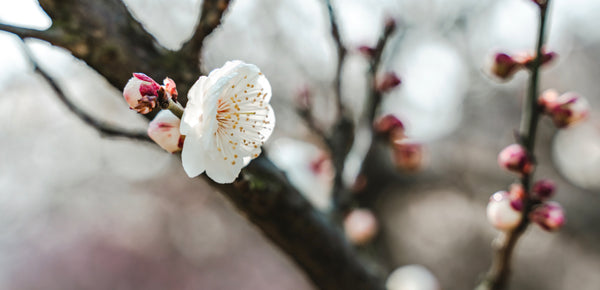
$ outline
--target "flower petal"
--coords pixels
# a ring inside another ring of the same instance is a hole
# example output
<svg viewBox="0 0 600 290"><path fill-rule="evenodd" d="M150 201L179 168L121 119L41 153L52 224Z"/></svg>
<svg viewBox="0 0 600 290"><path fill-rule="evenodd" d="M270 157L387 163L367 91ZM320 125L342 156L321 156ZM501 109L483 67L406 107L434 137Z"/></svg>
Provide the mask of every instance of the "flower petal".
<svg viewBox="0 0 600 290"><path fill-rule="evenodd" d="M182 161L183 167L188 176L192 178L197 176L201 174L205 171L206 165L206 156L204 148L202 142L194 136L191 136L185 139L181 157Z"/></svg>

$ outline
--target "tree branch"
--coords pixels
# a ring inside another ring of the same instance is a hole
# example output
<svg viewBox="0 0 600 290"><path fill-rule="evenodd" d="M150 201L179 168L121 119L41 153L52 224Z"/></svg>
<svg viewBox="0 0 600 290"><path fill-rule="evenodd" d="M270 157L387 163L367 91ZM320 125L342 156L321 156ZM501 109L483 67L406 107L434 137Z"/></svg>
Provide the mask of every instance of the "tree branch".
<svg viewBox="0 0 600 290"><path fill-rule="evenodd" d="M525 193L523 200L522 219L519 225L513 230L501 235L494 246L494 255L491 267L483 281L477 286L476 290L499 290L503 289L507 286L510 273L512 254L517 242L530 224L529 215L535 204L530 195L533 172L522 175L521 180ZM531 159L535 161L534 153L536 134L540 111L537 101L538 96L539 74L543 56L542 49L544 44L547 15L547 9L551 0L544 0L542 4L538 4L540 9L538 35L536 50L536 56L530 69L531 73L527 97L524 101L524 107L522 113L522 121L519 133L519 141L526 150Z"/></svg>
<svg viewBox="0 0 600 290"><path fill-rule="evenodd" d="M53 78L39 66L26 44L21 40L23 51L34 67L34 70L40 74L50 85L62 103L73 113L83 121L83 122L99 131L103 136L110 137L118 137L131 139L141 141L146 141L155 144L148 136L146 132L133 132L117 127L109 125L101 121L96 119L80 108L71 101Z"/></svg>
<svg viewBox="0 0 600 290"><path fill-rule="evenodd" d="M214 29L220 25L223 14L229 6L230 0L204 0L202 6L201 14L195 31L192 37L183 45L182 50L192 58L196 60L200 57L200 53L203 45L204 39L213 32Z"/></svg>
<svg viewBox="0 0 600 290"><path fill-rule="evenodd" d="M328 290L362 290L366 289L373 290L385 289L381 280L367 270L360 262L356 254L343 235L336 227L311 205L289 182L283 173L266 158L261 156L250 163L248 167L243 170L243 176L232 185L217 184L204 177L229 198L234 204L248 219L262 230L267 236L293 259L307 274L319 289Z"/></svg>

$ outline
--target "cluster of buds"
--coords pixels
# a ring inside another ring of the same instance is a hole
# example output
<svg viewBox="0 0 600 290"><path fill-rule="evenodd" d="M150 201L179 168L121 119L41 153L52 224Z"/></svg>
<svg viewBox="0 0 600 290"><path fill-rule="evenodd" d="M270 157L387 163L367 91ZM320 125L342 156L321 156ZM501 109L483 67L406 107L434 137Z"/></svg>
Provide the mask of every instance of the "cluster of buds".
<svg viewBox="0 0 600 290"><path fill-rule="evenodd" d="M525 190L521 184L517 183L511 185L509 191L501 191L494 193L491 197L487 207L487 216L490 223L496 228L503 231L508 231L517 227L521 222L522 218L523 204L525 197ZM530 196L530 201L534 204L533 209L529 214L529 219L539 225L544 229L550 231L558 230L565 222L565 218L563 208L557 202L547 201L554 195L555 183L548 179L543 179L536 182L532 188Z"/></svg>
<svg viewBox="0 0 600 290"><path fill-rule="evenodd" d="M177 101L178 94L176 88L175 82L169 78L165 79L162 86L160 85L150 77L142 73L134 73L132 78L128 82L123 91L123 95L130 108L142 114L146 114L152 111L158 105L165 110L169 105L169 100Z"/></svg>
<svg viewBox="0 0 600 290"><path fill-rule="evenodd" d="M421 168L423 159L423 148L421 144L408 142L406 138L404 125L398 118L392 115L386 115L377 122L375 123L374 128L375 132L387 139L393 150L393 160L395 165L400 169L411 171L415 171Z"/></svg>
<svg viewBox="0 0 600 290"><path fill-rule="evenodd" d="M565 128L573 125L587 119L589 112L589 104L586 99L575 93L571 92L565 93L561 95L554 89L544 91L538 99L538 103L545 114L551 117L555 125L559 128Z"/></svg>
<svg viewBox="0 0 600 290"><path fill-rule="evenodd" d="M345 217L343 225L345 233L347 237L353 244L358 245L364 245L370 242L376 235L378 231L379 226L376 218L374 214L370 210L366 209L354 209Z"/></svg>
<svg viewBox="0 0 600 290"><path fill-rule="evenodd" d="M178 94L175 82L169 78L165 79L162 86L160 85L150 77L142 73L134 73L132 78L128 82L123 91L123 95L130 108L142 114L148 114L157 106L163 109L168 109L170 101L177 102L177 98ZM181 150L183 146L184 136L181 135L179 130L181 121L178 117L168 110L161 110L150 123L147 130L148 136L162 148L171 153L173 153Z"/></svg>
<svg viewBox="0 0 600 290"><path fill-rule="evenodd" d="M532 54L521 53L513 55L512 56L505 53L496 53L494 56L491 71L494 75L503 80L507 80L511 78L516 72L522 69L529 68L532 66L535 60L535 56L531 55ZM549 63L556 58L557 54L553 52L547 52L543 51L541 58L541 64L544 65Z"/></svg>

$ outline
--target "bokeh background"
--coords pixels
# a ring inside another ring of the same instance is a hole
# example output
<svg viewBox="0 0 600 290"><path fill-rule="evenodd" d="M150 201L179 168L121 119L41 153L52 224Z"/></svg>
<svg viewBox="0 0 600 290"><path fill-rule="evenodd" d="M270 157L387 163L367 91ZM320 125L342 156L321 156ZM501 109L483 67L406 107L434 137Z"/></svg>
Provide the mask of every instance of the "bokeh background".
<svg viewBox="0 0 600 290"><path fill-rule="evenodd" d="M0 31L0 230L0 289L286 289L295 290L314 289L307 278L290 261L211 188L199 180L188 180L177 157L146 144L102 138L92 129L84 125L61 104L23 56L17 37ZM425 164L420 172L407 174L388 188L375 207L395 265L422 264L436 276L444 289L472 289L491 261L490 243L497 233L485 220L485 207L492 192L506 189L515 177L497 168L496 153L513 141L513 132L519 125L521 101L526 92L527 74L521 71L509 82L498 82L488 72L492 53L532 51L538 22L535 6L528 0L338 0L334 2L344 43L351 49L343 74L344 99L358 115L365 99L367 62L354 48L375 43L386 17L395 17L400 27L386 48L384 68L399 73L404 83L384 99L383 113L394 113L404 121L411 139L426 145ZM547 118L541 121L538 139L538 177L554 178L559 184L556 199L566 208L568 223L559 233L548 234L533 225L518 244L511 289L598 289L600 282L600 29L600 2L593 0L555 0L552 4L547 48L560 54L558 60L542 72L541 89L555 88L561 92L576 91L589 99L592 109L590 121L559 133ZM267 148L270 156L320 209L328 206L329 175L311 171L309 161L321 157L320 144L295 114L295 98L302 89L309 88L315 98L316 114L323 124L331 123L335 107L331 97L336 55L323 2L315 0L234 0L221 26L206 41L202 58L205 72L220 66L227 60L238 59L257 64L273 84L273 105L278 117L275 132ZM98 74L64 50L40 41L27 41L41 65L52 73L77 104L99 118L127 128L145 130L146 121L128 109L118 90L109 86ZM192 34L202 0L125 0L132 14L165 46L175 50ZM0 22L38 29L48 28L51 22L34 0L0 0ZM353 176L353 162L349 162L348 176ZM361 156L360 145L352 153Z"/></svg>

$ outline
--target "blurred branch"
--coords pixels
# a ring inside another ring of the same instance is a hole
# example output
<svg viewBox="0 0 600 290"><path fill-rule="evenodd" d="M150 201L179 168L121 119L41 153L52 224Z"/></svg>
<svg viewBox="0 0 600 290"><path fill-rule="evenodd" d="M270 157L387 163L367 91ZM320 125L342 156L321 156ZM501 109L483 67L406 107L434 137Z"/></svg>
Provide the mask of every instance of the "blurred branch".
<svg viewBox="0 0 600 290"><path fill-rule="evenodd" d="M336 103L339 115L345 114L345 109L342 101L341 84L341 78L343 66L347 52L347 50L342 42L336 17L330 0L324 0L326 1L331 29L331 34L335 43L337 52L338 58L336 73L334 84Z"/></svg>
<svg viewBox="0 0 600 290"><path fill-rule="evenodd" d="M318 289L329 290L362 290L366 289L375 290L384 289L383 282L365 268L361 263L357 255L340 231L308 202L289 182L285 176L270 160L261 156L250 163L248 167L243 170L243 177L233 184L217 184L204 177L208 181L226 195L243 214L277 245L291 257L306 273Z"/></svg>
<svg viewBox="0 0 600 290"><path fill-rule="evenodd" d="M22 47L25 54L34 67L34 70L40 74L50 85L60 100L67 108L84 122L98 131L104 136L111 137L118 137L127 138L140 141L145 141L155 144L148 136L146 132L132 132L124 129L109 125L101 121L96 119L80 108L71 101L53 78L39 66L26 44L22 41Z"/></svg>
<svg viewBox="0 0 600 290"><path fill-rule="evenodd" d="M14 26L0 23L0 30L12 33L22 38L35 38L47 41L52 43L57 42L65 36L59 31L53 30L49 30L43 31Z"/></svg>
<svg viewBox="0 0 600 290"><path fill-rule="evenodd" d="M511 261L514 249L518 240L526 230L530 222L529 215L535 203L530 196L533 172L522 175L521 180L525 193L523 200L522 219L519 225L513 230L502 234L496 241L494 245L494 254L491 267L483 281L477 286L476 290L498 290L505 289L508 283L508 279L510 275ZM530 69L531 73L527 97L524 101L524 108L522 112L522 121L519 133L519 141L526 150L531 159L535 160L534 153L536 134L540 111L537 101L538 95L539 73L542 62L543 53L542 50L544 43L546 22L547 18L547 9L551 0L544 0L542 4L538 4L540 9L538 37L536 48L536 57Z"/></svg>
<svg viewBox="0 0 600 290"><path fill-rule="evenodd" d="M333 186L333 200L334 208L343 213L347 204L348 195L343 184L343 172L346 159L354 141L354 124L345 107L342 100L341 84L342 70L347 51L341 40L339 29L335 13L330 0L325 0L328 11L332 37L336 45L338 56L337 68L334 83L334 90L338 116L331 135L326 140L331 152L332 161L335 171Z"/></svg>
<svg viewBox="0 0 600 290"><path fill-rule="evenodd" d="M190 55L189 56L197 61L200 56L200 52L205 38L212 33L214 29L220 25L223 14L229 6L230 0L204 0L202 6L201 14L199 20L199 22L193 35L183 46L181 50Z"/></svg>
<svg viewBox="0 0 600 290"><path fill-rule="evenodd" d="M370 61L368 75L369 96L367 102L368 104L365 113L365 118L371 128L376 115L376 112L382 100L382 92L377 89L377 75L381 62L381 60L385 46L391 34L395 31L396 25L393 19L387 19L384 29L373 51L373 55Z"/></svg>

